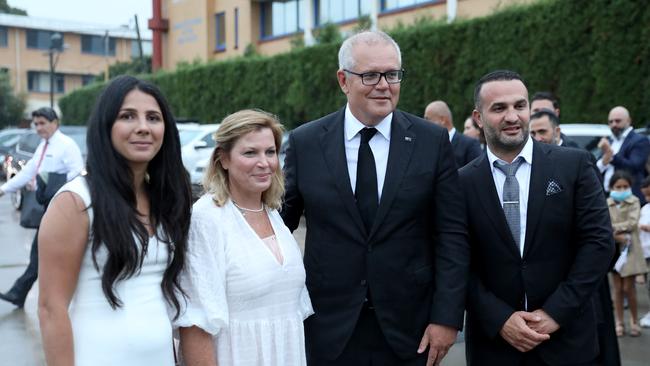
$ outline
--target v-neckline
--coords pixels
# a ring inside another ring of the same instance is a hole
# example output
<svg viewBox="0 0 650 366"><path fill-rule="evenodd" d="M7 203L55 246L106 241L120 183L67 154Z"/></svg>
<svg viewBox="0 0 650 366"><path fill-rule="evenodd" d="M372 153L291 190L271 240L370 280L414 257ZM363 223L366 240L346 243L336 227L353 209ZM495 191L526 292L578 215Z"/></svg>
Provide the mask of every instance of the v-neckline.
<svg viewBox="0 0 650 366"><path fill-rule="evenodd" d="M271 250L268 246L259 235L255 232L251 226L245 218L240 210L236 208L231 200L229 200L228 204L231 210L234 210L239 220L244 222L243 223L247 228L247 229L256 239L259 245L263 246L265 251L274 263L280 267L284 269L286 262L286 257L280 241L278 237L276 227L275 229L273 221L270 216L268 208L265 208L263 212L266 214L270 224L273 232L272 236L275 236L278 249L283 260L280 263Z"/></svg>

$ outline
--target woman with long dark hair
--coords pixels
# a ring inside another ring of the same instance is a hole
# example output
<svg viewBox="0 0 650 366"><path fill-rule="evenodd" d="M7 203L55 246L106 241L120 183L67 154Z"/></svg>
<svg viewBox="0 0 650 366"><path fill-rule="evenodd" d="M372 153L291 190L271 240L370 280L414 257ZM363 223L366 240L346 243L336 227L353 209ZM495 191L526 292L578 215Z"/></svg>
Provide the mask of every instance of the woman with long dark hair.
<svg viewBox="0 0 650 366"><path fill-rule="evenodd" d="M181 161L179 136L174 119L164 98L156 87L149 83L129 76L122 76L113 80L98 98L88 124L87 143L88 147L87 174L68 183L57 193L42 221L39 237L40 278L39 316L47 365L174 365L171 319L178 316L184 295L179 285L179 274L183 268L190 219L191 193L189 179Z"/></svg>

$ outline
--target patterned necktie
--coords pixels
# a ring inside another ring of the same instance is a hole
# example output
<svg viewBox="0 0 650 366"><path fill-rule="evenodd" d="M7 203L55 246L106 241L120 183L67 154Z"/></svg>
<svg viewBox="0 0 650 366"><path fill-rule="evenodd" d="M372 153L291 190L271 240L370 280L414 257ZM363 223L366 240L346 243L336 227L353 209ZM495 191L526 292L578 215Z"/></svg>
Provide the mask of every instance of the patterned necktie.
<svg viewBox="0 0 650 366"><path fill-rule="evenodd" d="M378 192L376 167L373 153L369 145L370 139L374 136L377 131L375 128L365 128L360 131L361 141L358 154L357 171L355 194L358 209L359 209L367 233L369 234L372 227L377 210L378 204Z"/></svg>
<svg viewBox="0 0 650 366"><path fill-rule="evenodd" d="M503 186L503 210L509 227L514 240L518 248L520 248L520 213L519 190L519 185L515 175L519 167L524 161L523 157L519 157L511 164L504 163L498 160L494 162L494 167L500 170L507 176Z"/></svg>

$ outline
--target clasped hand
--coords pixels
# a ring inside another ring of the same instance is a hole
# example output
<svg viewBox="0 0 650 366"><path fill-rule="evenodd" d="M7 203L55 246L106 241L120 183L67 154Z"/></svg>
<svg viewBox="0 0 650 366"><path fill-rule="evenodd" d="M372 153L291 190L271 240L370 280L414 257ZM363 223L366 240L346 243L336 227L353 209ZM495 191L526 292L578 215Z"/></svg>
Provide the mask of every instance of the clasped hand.
<svg viewBox="0 0 650 366"><path fill-rule="evenodd" d="M507 342L521 352L528 352L543 342L549 339L551 334L559 329L559 325L546 313L543 310L539 309L532 312L519 311L512 314L502 327L500 334Z"/></svg>

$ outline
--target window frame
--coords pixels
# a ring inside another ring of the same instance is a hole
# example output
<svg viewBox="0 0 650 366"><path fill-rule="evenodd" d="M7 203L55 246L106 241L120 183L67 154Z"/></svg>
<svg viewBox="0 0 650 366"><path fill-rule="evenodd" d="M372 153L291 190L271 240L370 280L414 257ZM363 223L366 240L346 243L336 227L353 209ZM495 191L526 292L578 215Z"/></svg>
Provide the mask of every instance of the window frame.
<svg viewBox="0 0 650 366"><path fill-rule="evenodd" d="M445 0L426 0L420 3L413 4L394 7L395 8L386 9L386 0L381 0L380 2L379 13L382 14L386 13L399 12L410 9L438 3L441 3Z"/></svg>
<svg viewBox="0 0 650 366"><path fill-rule="evenodd" d="M25 41L27 49L36 50L50 50L50 40L52 35L57 32L53 31L36 29L25 29ZM47 45L41 46L38 42L40 38L38 35L40 33L44 33L48 34L48 40ZM30 34L34 34L35 31L37 35L36 40L37 45L30 45ZM58 32L61 36L61 44L64 44L65 37L63 32Z"/></svg>
<svg viewBox="0 0 650 366"><path fill-rule="evenodd" d="M93 35L87 34L81 34L81 40L80 38L81 48L81 54L104 56L116 56L117 42L117 38L108 36L108 43L109 41L108 50L108 54L106 54L104 44L106 36ZM94 50L92 46L95 39L99 39L102 44L101 51ZM89 45L85 42L90 42L91 50L85 49L83 47Z"/></svg>
<svg viewBox="0 0 650 366"><path fill-rule="evenodd" d="M335 24L344 24L356 21L360 18L366 15L370 15L370 13L366 14L363 14L362 9L363 8L362 4L364 0L357 0L358 10L357 15L352 17L336 20L329 20L325 22L321 22L320 15L321 17L320 6L322 1L330 1L328 0L314 0L313 16L315 28L321 27L326 24L330 23ZM372 1L377 1L375 0L369 0Z"/></svg>
<svg viewBox="0 0 650 366"><path fill-rule="evenodd" d="M8 47L8 38L9 28L5 26L0 26L0 47L4 48Z"/></svg>
<svg viewBox="0 0 650 366"><path fill-rule="evenodd" d="M272 6L275 2L268 2L260 3L260 23L259 21L260 29L260 41L266 41L281 38L304 32L304 27L300 27L301 20L303 15L300 10L300 3L302 0L290 0L292 1L283 2L283 4L294 3L296 4L296 21L297 29L293 31L288 32L279 34L274 34L271 26L271 34L265 34L266 22L266 13L268 12L267 7L269 7L272 11ZM303 0L305 1L313 1L315 0ZM273 16L271 11L271 17Z"/></svg>
<svg viewBox="0 0 650 366"><path fill-rule="evenodd" d="M39 89L34 88L33 81L33 75L45 75L49 80L49 72L43 71L37 71L31 70L27 72L27 82L28 92L33 93L49 93L50 91L49 89L45 90ZM61 73L55 73L55 83L54 94L65 94L65 74Z"/></svg>
<svg viewBox="0 0 650 366"><path fill-rule="evenodd" d="M226 35L226 12L222 11L215 14L215 51L220 52L225 51L227 46ZM223 43L220 43L220 36L223 36ZM223 29L223 35L221 34L220 29Z"/></svg>

